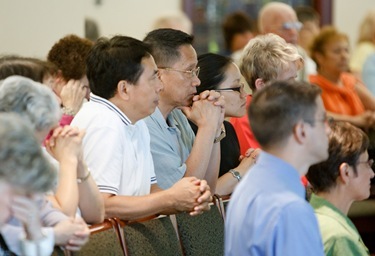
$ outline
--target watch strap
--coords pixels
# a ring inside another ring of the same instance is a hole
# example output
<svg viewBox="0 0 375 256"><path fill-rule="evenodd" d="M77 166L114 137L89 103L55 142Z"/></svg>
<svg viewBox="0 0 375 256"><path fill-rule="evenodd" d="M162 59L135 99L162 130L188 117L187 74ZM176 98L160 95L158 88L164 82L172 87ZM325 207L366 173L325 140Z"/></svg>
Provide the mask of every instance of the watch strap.
<svg viewBox="0 0 375 256"><path fill-rule="evenodd" d="M238 182L240 181L242 177L241 176L239 172L233 169L230 169L229 171L233 176L235 178L239 181Z"/></svg>

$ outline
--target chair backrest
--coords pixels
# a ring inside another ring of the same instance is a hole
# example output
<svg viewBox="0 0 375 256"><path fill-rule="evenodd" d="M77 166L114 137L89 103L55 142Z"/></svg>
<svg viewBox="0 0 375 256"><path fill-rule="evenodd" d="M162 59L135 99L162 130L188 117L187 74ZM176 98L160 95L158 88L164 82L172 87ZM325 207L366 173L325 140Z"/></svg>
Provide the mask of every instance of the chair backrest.
<svg viewBox="0 0 375 256"><path fill-rule="evenodd" d="M182 249L175 229L171 221L170 216L159 216L158 218L127 222L120 222L120 226L122 230L127 256L145 256L143 255L152 256L156 255L165 256L175 256L182 255Z"/></svg>
<svg viewBox="0 0 375 256"><path fill-rule="evenodd" d="M179 233L180 239L184 254L188 256L211 255L215 256L224 255L224 222L218 207L211 205L211 210L197 216L191 216L187 213L180 213L176 215L178 231Z"/></svg>
<svg viewBox="0 0 375 256"><path fill-rule="evenodd" d="M104 255L113 256L124 256L125 254L123 246L121 242L121 238L119 232L117 228L117 223L112 219L106 219L103 223L97 224L90 226L91 235L90 235L89 242L81 248L81 250L77 252L69 252L73 255L80 255L85 256L90 255L96 255L100 256Z"/></svg>

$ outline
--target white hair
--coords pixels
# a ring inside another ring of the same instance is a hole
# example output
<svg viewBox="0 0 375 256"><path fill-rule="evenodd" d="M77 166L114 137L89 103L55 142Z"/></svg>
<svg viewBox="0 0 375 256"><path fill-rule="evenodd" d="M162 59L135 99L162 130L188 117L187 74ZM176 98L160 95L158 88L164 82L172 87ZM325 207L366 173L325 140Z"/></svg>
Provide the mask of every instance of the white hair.
<svg viewBox="0 0 375 256"><path fill-rule="evenodd" d="M0 84L0 112L14 112L20 115L26 121L28 121L35 131L43 131L51 129L55 125L56 125L61 117L61 109L55 95L50 88L38 82L36 82L28 78L20 76L10 76L2 81Z"/></svg>

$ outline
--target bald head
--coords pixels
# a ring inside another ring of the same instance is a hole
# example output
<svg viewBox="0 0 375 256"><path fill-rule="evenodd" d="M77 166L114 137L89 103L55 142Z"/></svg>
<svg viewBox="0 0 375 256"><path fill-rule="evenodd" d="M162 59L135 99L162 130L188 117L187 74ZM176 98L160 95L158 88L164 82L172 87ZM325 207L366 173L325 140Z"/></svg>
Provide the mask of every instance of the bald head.
<svg viewBox="0 0 375 256"><path fill-rule="evenodd" d="M180 30L190 35L192 34L193 30L193 25L191 21L185 13L179 12L175 13L172 13L161 16L157 19L155 21L153 25L153 30L159 29L162 28L171 28L176 30Z"/></svg>
<svg viewBox="0 0 375 256"><path fill-rule="evenodd" d="M301 23L299 23L295 12L292 7L284 3L278 2L272 2L267 4L260 10L259 17L259 30L261 34L273 33L278 35L283 38L289 43L296 44L298 39L298 32L301 27Z"/></svg>

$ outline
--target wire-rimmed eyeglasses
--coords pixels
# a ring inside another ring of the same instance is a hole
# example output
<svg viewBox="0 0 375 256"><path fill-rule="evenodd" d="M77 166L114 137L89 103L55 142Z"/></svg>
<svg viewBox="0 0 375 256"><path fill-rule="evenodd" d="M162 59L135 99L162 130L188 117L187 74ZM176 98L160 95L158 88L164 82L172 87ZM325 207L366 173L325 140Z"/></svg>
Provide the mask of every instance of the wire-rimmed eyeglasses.
<svg viewBox="0 0 375 256"><path fill-rule="evenodd" d="M158 67L158 69L160 69L170 71L183 72L181 73L189 74L190 78L193 78L194 76L198 77L200 71L200 67L197 67L193 69L189 70L181 70L168 67Z"/></svg>
<svg viewBox="0 0 375 256"><path fill-rule="evenodd" d="M334 123L334 119L332 117L325 115L324 114L323 118L318 119L314 119L304 120L304 121L309 123L312 124L315 122L319 122L328 124L329 126L333 124Z"/></svg>
<svg viewBox="0 0 375 256"><path fill-rule="evenodd" d="M374 164L374 160L372 159L370 159L366 161L360 161L356 162L356 165L362 164L366 164L368 166L366 167L372 168Z"/></svg>

